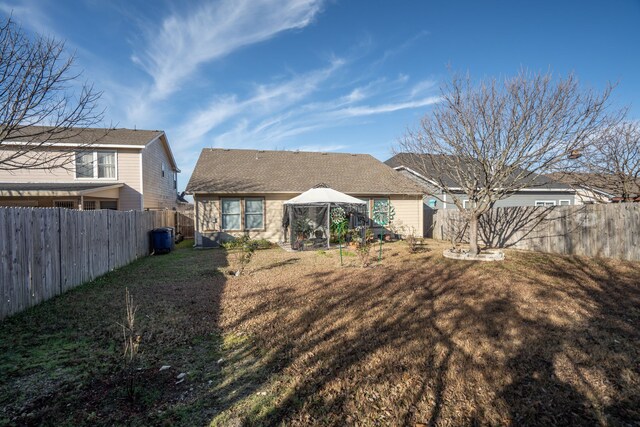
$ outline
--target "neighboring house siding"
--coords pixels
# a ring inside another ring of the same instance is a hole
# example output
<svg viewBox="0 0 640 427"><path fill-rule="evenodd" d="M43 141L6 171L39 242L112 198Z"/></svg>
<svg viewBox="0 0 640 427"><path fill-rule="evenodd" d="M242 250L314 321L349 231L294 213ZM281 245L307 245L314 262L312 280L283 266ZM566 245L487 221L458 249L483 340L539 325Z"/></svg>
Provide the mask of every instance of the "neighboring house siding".
<svg viewBox="0 0 640 427"><path fill-rule="evenodd" d="M36 169L25 169L13 171L0 170L0 182L48 183L55 182L88 182L111 183L120 183L124 184L119 191L119 210L137 210L142 209L141 201L140 170L140 150L135 149L95 148L91 151L115 151L117 160L117 174L116 179L76 179L75 172L75 162L71 161L64 167L59 167L48 170ZM42 200L41 206L45 206L46 200ZM57 153L64 153L62 150Z"/></svg>
<svg viewBox="0 0 640 427"><path fill-rule="evenodd" d="M67 182L75 180L75 171L72 159L66 167L60 167L52 169L24 169L9 171L0 169L0 182L59 182ZM55 151L51 151L51 156L55 156L64 154L64 151ZM8 148L3 148L2 151L15 151Z"/></svg>
<svg viewBox="0 0 640 427"><path fill-rule="evenodd" d="M142 210L141 201L140 170L140 150L131 150L119 149L117 154L118 162L118 181L124 184L120 191L119 210Z"/></svg>
<svg viewBox="0 0 640 427"><path fill-rule="evenodd" d="M288 200L298 195L298 193L284 194L257 194L226 194L198 195L194 197L196 213L196 245L202 245L202 237L201 233L210 234L220 231L221 219L220 198L237 198L241 199L258 197L264 198L265 214L265 229L260 231L253 230L246 232L251 238L266 239L273 242L284 241L282 230L283 203ZM403 225L407 228L413 227L417 236L422 236L423 230L422 196L411 196L391 195L389 198L394 207L396 213L395 224L399 226ZM222 238L226 239L244 234L242 231L223 233ZM353 194L354 197L371 200L375 198L386 197L377 195L363 195Z"/></svg>
<svg viewBox="0 0 640 427"><path fill-rule="evenodd" d="M510 197L500 200L495 203L494 207L534 206L536 201L553 201L556 205L560 205L560 200L568 200L570 205L575 205L575 194L557 192L545 191L537 192L529 191L510 196ZM456 209L456 205L453 203L447 203L445 209ZM467 197L463 195L458 196L463 200L467 199ZM442 207L444 205L438 200L438 207Z"/></svg>
<svg viewBox="0 0 640 427"><path fill-rule="evenodd" d="M172 209L176 207L177 203L177 191L174 185L174 170L171 163L163 142L158 138L149 144L142 152L143 178L143 188L144 208L153 209ZM162 175L162 166L164 163L165 171L164 178Z"/></svg>
<svg viewBox="0 0 640 427"><path fill-rule="evenodd" d="M573 190L563 191L536 191L532 190L523 191L496 202L495 207L530 206L535 206L535 201L555 201L556 205L560 205L560 200L569 200L571 205L576 204L576 199ZM435 198L428 195L432 194L433 188L422 179L407 171L402 170L401 173L422 187L427 195L423 198L428 206L430 200ZM448 199L446 204L439 200L436 201L436 208L456 209L456 205L450 201L452 197L446 196ZM460 195L460 199L466 199L466 196ZM439 198L444 199L445 195L440 195Z"/></svg>

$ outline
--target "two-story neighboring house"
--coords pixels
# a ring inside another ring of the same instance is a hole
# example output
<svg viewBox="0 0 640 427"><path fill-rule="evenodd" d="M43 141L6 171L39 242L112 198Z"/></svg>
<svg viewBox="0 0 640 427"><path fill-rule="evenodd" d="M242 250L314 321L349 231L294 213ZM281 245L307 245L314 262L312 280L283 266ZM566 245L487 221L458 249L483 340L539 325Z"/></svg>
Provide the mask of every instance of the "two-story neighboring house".
<svg viewBox="0 0 640 427"><path fill-rule="evenodd" d="M173 156L166 134L162 131L121 129L87 129L68 133L68 137L62 137L42 145L41 149L69 157L65 165L44 169L0 170L0 206L59 207L88 210L101 209L128 210L157 209L174 209L177 204L177 175L180 171ZM11 141L3 141L0 147L5 156L26 143L14 137Z"/></svg>

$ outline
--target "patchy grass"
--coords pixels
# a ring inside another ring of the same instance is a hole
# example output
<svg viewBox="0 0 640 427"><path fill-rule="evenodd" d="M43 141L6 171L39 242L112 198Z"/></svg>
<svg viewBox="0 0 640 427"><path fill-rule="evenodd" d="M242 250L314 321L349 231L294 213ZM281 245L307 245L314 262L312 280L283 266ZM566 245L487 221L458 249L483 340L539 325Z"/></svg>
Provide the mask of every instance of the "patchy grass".
<svg viewBox="0 0 640 427"><path fill-rule="evenodd" d="M0 425L270 425L274 424L307 425L396 425L539 424L626 425L640 423L640 265L636 263L509 251L505 262L477 264L444 259L440 254L445 245L433 241L428 250L411 255L403 242L385 244L383 261L363 270L355 257L345 256L343 269L336 251L289 253L276 249L258 251L242 277L228 277L226 253L222 250L195 250L185 241L172 254L145 258L0 324ZM128 287L137 303L142 357L136 381L136 400L127 399L122 369L120 323L124 314L124 287ZM187 373L185 380L176 385L178 373ZM160 373L162 365L172 365Z"/></svg>

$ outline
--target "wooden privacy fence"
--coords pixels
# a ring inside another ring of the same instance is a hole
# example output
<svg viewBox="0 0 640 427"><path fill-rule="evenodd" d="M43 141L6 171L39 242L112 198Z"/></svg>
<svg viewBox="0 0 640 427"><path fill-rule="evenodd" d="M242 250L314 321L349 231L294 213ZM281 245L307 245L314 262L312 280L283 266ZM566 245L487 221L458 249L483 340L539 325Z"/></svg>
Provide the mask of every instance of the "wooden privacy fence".
<svg viewBox="0 0 640 427"><path fill-rule="evenodd" d="M174 226L175 211L114 211L108 210L82 211L59 208L0 208L0 319L40 303L150 253L150 243L149 230L164 226Z"/></svg>
<svg viewBox="0 0 640 427"><path fill-rule="evenodd" d="M479 224L480 242L487 246L497 248L514 248L553 253L615 258L636 261L640 261L640 204L621 203L623 204L606 204L548 207L513 207L493 209L482 217ZM463 214L457 209L441 209L434 215L433 234L434 239L450 240L452 235L461 235L464 241L468 241L468 232Z"/></svg>
<svg viewBox="0 0 640 427"><path fill-rule="evenodd" d="M180 234L185 238L194 238L194 222L193 215L189 215L179 212L175 212L175 223L176 233Z"/></svg>

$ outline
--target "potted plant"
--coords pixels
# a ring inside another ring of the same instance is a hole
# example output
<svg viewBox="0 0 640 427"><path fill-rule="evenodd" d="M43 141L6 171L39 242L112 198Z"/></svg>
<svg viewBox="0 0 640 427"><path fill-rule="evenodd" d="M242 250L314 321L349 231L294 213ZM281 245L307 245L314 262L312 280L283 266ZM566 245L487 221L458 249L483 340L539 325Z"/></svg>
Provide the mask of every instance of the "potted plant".
<svg viewBox="0 0 640 427"><path fill-rule="evenodd" d="M296 241L294 244L294 248L303 249L303 245L304 241L308 238L313 230L313 227L309 218L307 217L302 217L295 220L292 226L294 232L296 236Z"/></svg>

